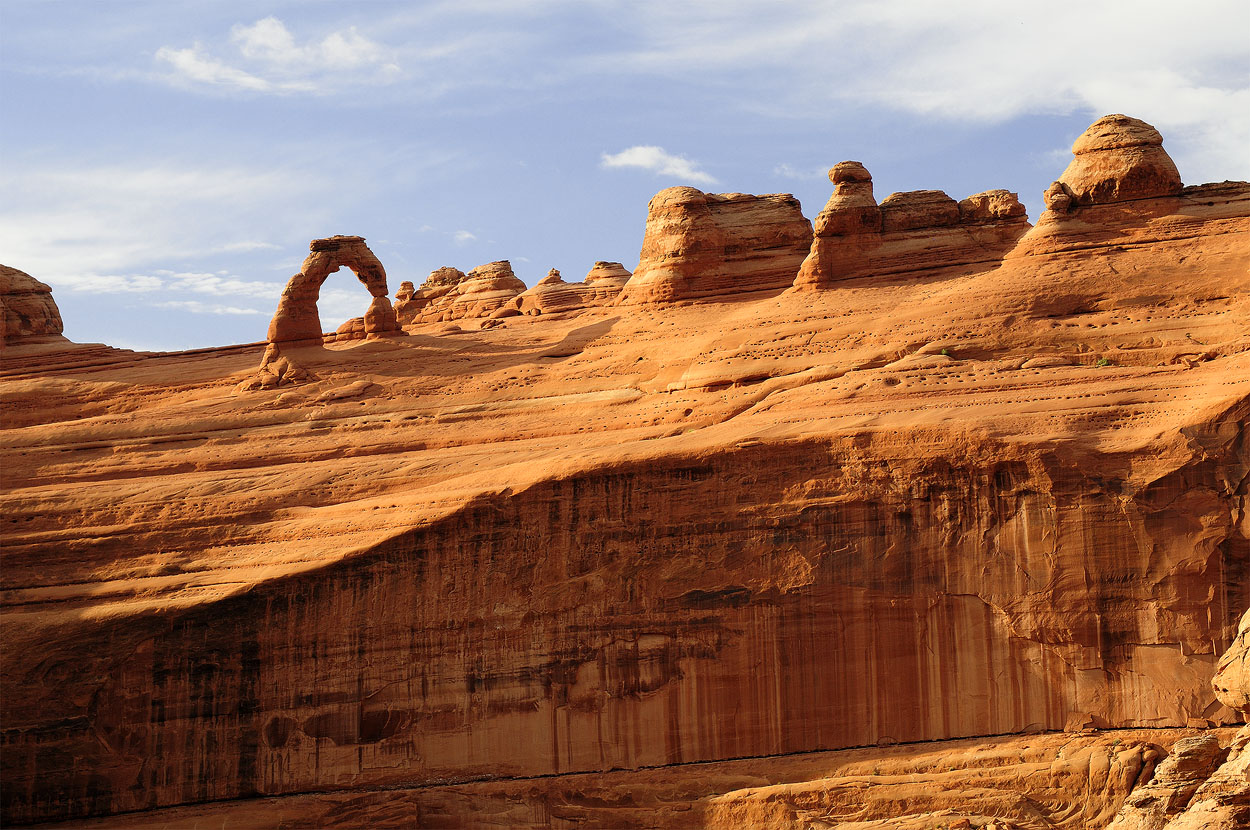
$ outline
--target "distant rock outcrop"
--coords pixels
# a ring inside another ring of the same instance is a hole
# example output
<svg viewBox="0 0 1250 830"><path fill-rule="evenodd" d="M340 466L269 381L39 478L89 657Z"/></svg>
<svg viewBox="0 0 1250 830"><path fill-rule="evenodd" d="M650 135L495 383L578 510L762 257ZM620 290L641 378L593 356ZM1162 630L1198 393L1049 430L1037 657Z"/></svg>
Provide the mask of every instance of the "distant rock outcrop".
<svg viewBox="0 0 1250 830"><path fill-rule="evenodd" d="M828 171L836 190L815 221L815 237L794 283L796 288L818 288L843 280L867 275L884 276L906 272L985 264L1000 259L1029 228L1025 210L1015 194L1000 189L977 194L958 203L942 191L928 190L893 193L878 206L873 195L871 175L860 162L845 160Z"/></svg>
<svg viewBox="0 0 1250 830"><path fill-rule="evenodd" d="M558 270L552 268L545 278L490 315L497 318L522 314L529 316L582 309L587 307L607 305L614 302L631 275L620 263L598 261L583 282L565 283Z"/></svg>
<svg viewBox="0 0 1250 830"><path fill-rule="evenodd" d="M632 276L631 272L624 268L623 263L612 261L596 261L584 279L585 284L601 289L621 289Z"/></svg>
<svg viewBox="0 0 1250 830"><path fill-rule="evenodd" d="M479 266L467 274L453 267L443 267L433 271L419 289L414 289L411 283L404 283L396 296L398 301L396 308L400 324L404 326L486 317L510 301L526 289L525 284L515 276L508 260L502 260Z"/></svg>
<svg viewBox="0 0 1250 830"><path fill-rule="evenodd" d="M0 265L0 320L3 326L0 338L7 345L29 337L61 336L63 330L63 323L49 286L35 279L24 272L10 266Z"/></svg>
<svg viewBox="0 0 1250 830"><path fill-rule="evenodd" d="M777 288L789 286L812 241L811 223L802 215L800 202L789 194L750 195L738 193L708 194L691 187L673 187L660 192L650 202L639 266L625 286L618 303L625 304L665 302Z"/></svg>

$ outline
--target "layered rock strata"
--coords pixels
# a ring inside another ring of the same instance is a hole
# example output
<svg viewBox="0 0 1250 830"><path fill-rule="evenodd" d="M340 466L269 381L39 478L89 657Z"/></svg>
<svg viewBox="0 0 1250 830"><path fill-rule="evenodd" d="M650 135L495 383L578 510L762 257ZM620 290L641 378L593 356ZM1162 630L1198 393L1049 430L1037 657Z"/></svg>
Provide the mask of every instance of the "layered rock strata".
<svg viewBox="0 0 1250 830"><path fill-rule="evenodd" d="M1163 138L1155 128L1141 120L1117 114L1103 117L1090 126L1072 145L1073 159L1056 183L1075 205L1107 204L1134 200L1178 195L1182 189L1181 177L1173 161L1162 147Z"/></svg>
<svg viewBox="0 0 1250 830"><path fill-rule="evenodd" d="M546 313L567 312L595 306L610 305L615 301L631 275L620 263L599 261L595 264L582 283L569 283L564 281L558 270L552 269L545 278L492 314L493 317L515 316L519 314L533 316Z"/></svg>
<svg viewBox="0 0 1250 830"><path fill-rule="evenodd" d="M410 326L487 317L526 290L525 284L514 275L509 261L503 260L482 265L466 274L452 267L444 267L432 272L424 283L414 291L409 283L399 296L397 311L401 325Z"/></svg>
<svg viewBox="0 0 1250 830"><path fill-rule="evenodd" d="M874 196L871 176L861 163L848 160L832 167L828 175L836 190L815 221L812 245L793 283L796 289L818 288L861 276L887 277L899 274L942 270L950 276L957 270L973 270L998 261L1029 228L1024 208L1015 194L1000 189L973 195L958 203L941 191L928 190L893 193L878 206Z"/></svg>
<svg viewBox="0 0 1250 830"><path fill-rule="evenodd" d="M738 193L708 194L690 187L673 187L660 192L650 201L639 265L621 292L619 304L658 303L788 287L811 244L811 223L803 216L799 202L790 194L750 195Z"/></svg>
<svg viewBox="0 0 1250 830"><path fill-rule="evenodd" d="M1246 436L1250 415L1250 186L1229 184L1165 198L1081 207L1066 217L1069 235L1040 236L1001 263L941 280L865 280L852 290L782 293L729 304L677 303L657 313L594 307L481 333L376 340L364 349L310 349L306 385L233 395L260 353L248 346L98 364L67 356L58 364L7 361L0 383L4 569L0 569L4 824L218 803L221 810L295 810L281 820L297 826L426 826L629 825L662 803L673 827L887 822L915 828L1005 819L1020 827L1102 827L1189 725L1241 723L1235 658L1218 662L1250 600ZM952 215L944 201L924 196L893 219ZM1069 724L1104 724L1125 733L1034 735ZM1216 771L1186 806L1225 797ZM855 762L797 754L853 747ZM908 742L978 737L980 749ZM967 210L993 213L992 195Z"/></svg>
<svg viewBox="0 0 1250 830"><path fill-rule="evenodd" d="M17 342L30 338L59 337L63 331L63 323L49 286L35 279L24 272L6 265L0 266L0 345Z"/></svg>

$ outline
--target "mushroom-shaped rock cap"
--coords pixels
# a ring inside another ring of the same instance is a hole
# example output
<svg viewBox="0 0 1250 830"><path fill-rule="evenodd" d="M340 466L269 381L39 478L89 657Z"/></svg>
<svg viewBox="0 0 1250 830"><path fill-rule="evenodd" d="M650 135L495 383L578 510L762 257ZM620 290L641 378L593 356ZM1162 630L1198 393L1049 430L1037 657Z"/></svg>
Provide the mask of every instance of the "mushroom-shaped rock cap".
<svg viewBox="0 0 1250 830"><path fill-rule="evenodd" d="M862 183L872 181L872 177L863 164L857 161L844 161L837 164L828 171L828 177L835 185L848 182Z"/></svg>
<svg viewBox="0 0 1250 830"><path fill-rule="evenodd" d="M1068 188L1077 205L1084 206L1172 196L1179 194L1183 187L1179 172L1162 145L1162 138L1154 127L1140 120L1117 114L1099 119L1078 138L1073 146L1074 158L1058 180Z"/></svg>
<svg viewBox="0 0 1250 830"><path fill-rule="evenodd" d="M541 280L536 285L564 284L560 271L554 268L549 270L548 274Z"/></svg>
<svg viewBox="0 0 1250 830"><path fill-rule="evenodd" d="M1163 142L1162 135L1151 125L1143 121L1121 114L1112 114L1099 119L1077 138L1072 147L1072 152L1077 155L1093 151L1114 149L1139 146L1161 146Z"/></svg>

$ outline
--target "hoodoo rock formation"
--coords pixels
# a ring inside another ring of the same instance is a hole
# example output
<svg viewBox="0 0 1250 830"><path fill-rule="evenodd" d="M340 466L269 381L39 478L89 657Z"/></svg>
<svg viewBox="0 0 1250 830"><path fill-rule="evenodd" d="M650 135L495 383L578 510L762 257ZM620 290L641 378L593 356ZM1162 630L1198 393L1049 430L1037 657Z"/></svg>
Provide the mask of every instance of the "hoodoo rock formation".
<svg viewBox="0 0 1250 830"><path fill-rule="evenodd" d="M812 245L793 283L797 289L822 288L843 280L866 276L888 276L902 273L944 270L950 276L954 269L972 270L999 261L1029 228L1024 207L1015 194L1000 189L974 195L958 203L941 191L928 190L893 193L878 206L874 198L871 175L859 161L843 161L829 170L829 177L836 190L815 221Z"/></svg>
<svg viewBox="0 0 1250 830"><path fill-rule="evenodd" d="M61 336L63 325L59 310L52 296L50 287L20 270L0 264L0 326L0 344L14 343L26 338Z"/></svg>
<svg viewBox="0 0 1250 830"><path fill-rule="evenodd" d="M509 262L505 260L490 263L477 267L466 274L452 267L444 267L432 272L424 283L414 291L408 282L401 288L397 310L401 325L406 326L489 317L491 313L506 305L527 288L515 275Z"/></svg>
<svg viewBox="0 0 1250 830"><path fill-rule="evenodd" d="M1099 119L1076 140L1072 147L1074 158L1057 182L1076 205L1104 204L1157 197L1178 195L1182 189L1181 177L1173 161L1162 147L1163 138L1155 128L1140 120L1117 114Z"/></svg>
<svg viewBox="0 0 1250 830"><path fill-rule="evenodd" d="M72 819L91 827L780 828L1082 830L1246 826L1250 528L1246 523L1250 462L1250 183L1203 185L1143 198L1051 208L1005 257L977 260L1028 227L1014 195L994 190L958 203L930 190L875 200L863 166L838 165L835 198L817 223L811 290L764 293L801 237L783 197L701 197L670 191L655 207L646 254L618 303L496 321L488 317L523 293L505 263L401 287L399 307L409 320L474 319L495 329L298 347L305 383L236 394L261 355L253 345L171 354L83 354L70 344L10 343L0 373L1 569L0 809L5 826ZM698 296L657 310L634 303Z"/></svg>
<svg viewBox="0 0 1250 830"><path fill-rule="evenodd" d="M790 194L749 195L740 193L708 194L691 187L674 187L661 191L650 201L639 265L621 292L619 304L665 302L788 287L812 242L811 224L802 214L799 202Z"/></svg>
<svg viewBox="0 0 1250 830"><path fill-rule="evenodd" d="M495 312L491 316L502 317L522 314L531 316L611 304L615 301L631 275L620 263L598 261L581 283L568 283L563 280L558 270L552 269L546 277Z"/></svg>

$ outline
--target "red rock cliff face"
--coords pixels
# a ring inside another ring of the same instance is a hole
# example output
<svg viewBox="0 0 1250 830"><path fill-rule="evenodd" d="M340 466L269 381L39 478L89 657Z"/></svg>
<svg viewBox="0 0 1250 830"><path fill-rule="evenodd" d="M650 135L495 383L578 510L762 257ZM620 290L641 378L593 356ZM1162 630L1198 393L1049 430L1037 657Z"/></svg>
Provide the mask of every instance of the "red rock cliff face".
<svg viewBox="0 0 1250 830"><path fill-rule="evenodd" d="M973 457L938 434L904 447L882 439L812 442L602 469L475 504L429 527L397 536L346 562L156 623L91 624L76 645L91 662L73 672L50 651L36 675L9 689L6 725L15 730L61 715L63 726L13 734L4 754L39 774L9 778L7 811L15 817L75 814L338 786L368 787L480 775L537 775L1063 727L1071 712L1095 711L1114 725L1170 725L1215 711L1201 686L1214 665L1210 642L1247 602L1246 539L1230 524L1228 466L1244 449L1245 404L1193 433L1206 455L1127 495L1122 478L1084 475L1080 459L981 444ZM55 675L62 697L53 705L38 696L39 683ZM1192 591L1219 585L1209 602L1193 602Z"/></svg>
<svg viewBox="0 0 1250 830"><path fill-rule="evenodd" d="M1100 724L1154 728L1239 722L1210 684L1249 599L1250 399L1250 184L1226 183L1122 202L1054 207L1003 261L982 269L663 309L595 307L447 337L391 338L291 351L310 372L304 383L235 392L261 355L251 346L173 355L47 353L46 344L8 346L0 382L2 446L3 813L6 824L315 791L338 807L304 824L473 826L488 803L496 826L555 825L534 793L551 787L583 811L635 797L570 779L507 781L503 778L641 767ZM959 779L948 762L864 764L832 783L787 784L757 773L693 784L651 785L650 796L720 826L787 821L803 812L832 824L979 801L986 814L1069 828L1104 826L1166 751L1136 733L1127 747L1065 738L1002 749ZM437 814L353 813L374 788L428 789ZM906 200L892 222L953 220L948 202L926 194ZM479 776L507 791L493 801L431 786ZM1217 808L1236 785L1237 767L1202 786ZM1232 658L1216 682L1224 701L1242 705ZM1016 782L1001 802L989 766Z"/></svg>

